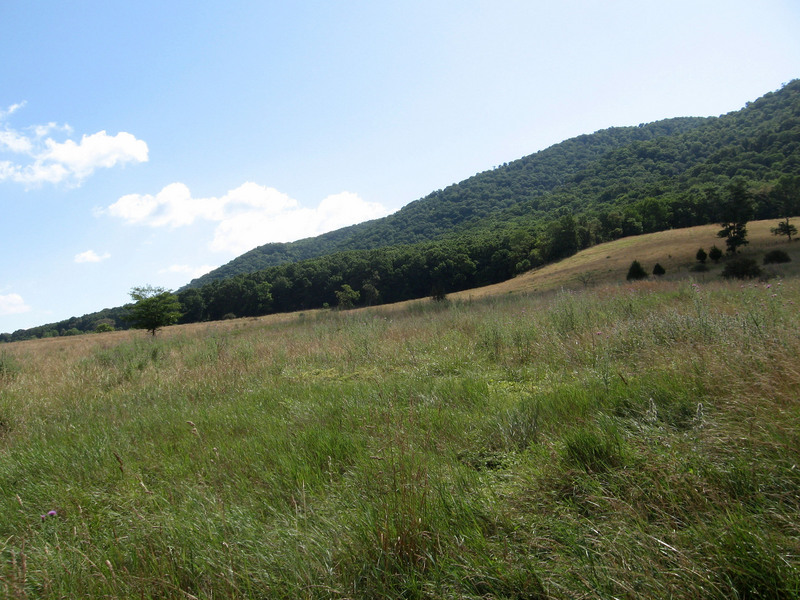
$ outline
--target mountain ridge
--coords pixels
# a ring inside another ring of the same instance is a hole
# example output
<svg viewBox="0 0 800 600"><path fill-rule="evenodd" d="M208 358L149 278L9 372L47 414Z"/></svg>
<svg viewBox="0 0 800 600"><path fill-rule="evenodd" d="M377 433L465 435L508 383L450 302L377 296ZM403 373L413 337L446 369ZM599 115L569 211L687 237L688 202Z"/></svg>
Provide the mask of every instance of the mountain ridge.
<svg viewBox="0 0 800 600"><path fill-rule="evenodd" d="M556 188L572 169L580 168L587 160L595 159L612 148L634 141L647 141L663 135L673 135L677 130L688 131L715 117L674 117L636 126L613 127L577 136L495 168L484 171L412 201L391 215L342 228L331 232L287 243L268 243L250 250L222 266L190 282L185 288L199 287L212 281L244 273L250 273L270 266L317 257L334 252L350 250L365 250L394 245L433 241L451 233L452 228L477 221L519 202L511 202L497 210L487 210L477 214L473 209L460 220L452 220L440 231L416 230L407 223L434 203L458 194L459 189L472 183L498 179L498 171L533 170L533 176L539 178L532 188L533 193L545 193ZM575 156L565 167L554 168L546 159L553 154L564 154ZM520 194L521 190L512 188L511 193ZM530 164L542 162L542 169L537 163L532 170ZM405 233L406 238L399 239Z"/></svg>

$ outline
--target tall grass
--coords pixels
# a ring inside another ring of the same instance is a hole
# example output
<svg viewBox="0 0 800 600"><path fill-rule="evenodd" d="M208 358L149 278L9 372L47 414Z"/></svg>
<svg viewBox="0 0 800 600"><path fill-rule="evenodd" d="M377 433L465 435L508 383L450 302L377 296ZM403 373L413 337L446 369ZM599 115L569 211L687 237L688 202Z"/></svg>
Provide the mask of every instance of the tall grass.
<svg viewBox="0 0 800 600"><path fill-rule="evenodd" d="M302 317L238 322L225 327L170 328L155 338L121 333L8 345L0 355L0 594L10 598L116 597L158 598L791 598L800 596L800 446L798 281L749 284L664 282L535 296L516 295L468 302L422 303L403 310L386 307L360 311L310 313Z"/></svg>

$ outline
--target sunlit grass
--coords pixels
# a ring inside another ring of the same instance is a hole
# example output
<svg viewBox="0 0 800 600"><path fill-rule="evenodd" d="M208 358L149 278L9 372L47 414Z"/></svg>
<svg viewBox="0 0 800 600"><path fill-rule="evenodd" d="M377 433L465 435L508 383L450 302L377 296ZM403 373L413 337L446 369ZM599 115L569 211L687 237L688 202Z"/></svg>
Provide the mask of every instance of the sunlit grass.
<svg viewBox="0 0 800 600"><path fill-rule="evenodd" d="M0 358L0 595L11 598L115 597L210 598L657 598L793 598L800 594L800 450L799 283L779 280L744 283L666 281L558 292L341 312L320 312L166 330L154 340L138 331L7 345Z"/></svg>

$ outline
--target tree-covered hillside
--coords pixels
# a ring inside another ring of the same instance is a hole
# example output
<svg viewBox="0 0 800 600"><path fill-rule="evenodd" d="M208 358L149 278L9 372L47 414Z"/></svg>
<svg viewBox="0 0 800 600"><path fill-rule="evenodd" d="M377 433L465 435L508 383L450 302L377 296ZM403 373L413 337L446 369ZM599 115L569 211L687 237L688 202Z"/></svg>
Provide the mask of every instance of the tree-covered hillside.
<svg viewBox="0 0 800 600"><path fill-rule="evenodd" d="M796 80L737 111L715 118L677 118L634 127L614 128L580 136L427 195L390 216L293 243L262 245L178 291L184 312L182 323L338 305L343 298L346 305L365 305L447 293L502 281L532 268L562 258L595 244L635 234L727 221L726 208L735 198L746 199L751 219L783 218L800 214L800 80ZM5 341L94 330L107 320L117 327L127 327L125 311L120 308L0 336Z"/></svg>
<svg viewBox="0 0 800 600"><path fill-rule="evenodd" d="M214 280L336 252L435 241L476 228L484 228L488 222L531 225L553 220L566 214L593 214L598 218L618 210L631 218L621 218L618 235L653 231L667 227L679 227L708 222L710 214L698 214L698 204L709 188L727 185L733 177L743 177L756 186L767 186L782 174L800 174L800 80L796 80L737 111L715 118L674 118L634 127L617 127L582 135L432 193L388 217L338 230L321 236L286 244L268 244L254 249L189 284L195 288Z"/></svg>
<svg viewBox="0 0 800 600"><path fill-rule="evenodd" d="M589 165L616 148L694 129L709 119L699 118L674 118L636 127L617 127L573 138L544 150L436 191L421 199L414 201L390 216L344 228L315 237L288 243L271 243L255 248L221 267L191 282L190 287L199 287L214 280L256 271L269 266L298 261L346 250L372 249L387 246L433 241L470 227L481 224L486 218L516 207L527 200L539 197L561 187Z"/></svg>

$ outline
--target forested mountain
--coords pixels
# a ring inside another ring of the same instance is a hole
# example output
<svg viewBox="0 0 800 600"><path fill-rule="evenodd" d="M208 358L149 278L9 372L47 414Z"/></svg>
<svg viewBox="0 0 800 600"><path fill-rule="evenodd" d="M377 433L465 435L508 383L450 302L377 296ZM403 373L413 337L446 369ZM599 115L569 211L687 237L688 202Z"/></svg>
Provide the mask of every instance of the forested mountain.
<svg viewBox="0 0 800 600"><path fill-rule="evenodd" d="M534 154L477 175L410 203L397 212L387 217L344 228L315 237L288 243L271 243L255 248L221 267L191 282L189 287L199 287L214 280L256 271L270 266L312 258L336 252L433 241L478 224L487 218L518 206L525 201L540 197L559 188L614 149L692 130L710 120L703 118L674 118L636 127L618 127L576 137Z"/></svg>
<svg viewBox="0 0 800 600"><path fill-rule="evenodd" d="M719 117L669 119L645 125L612 128L577 137L430 194L387 217L289 244L268 244L255 249L195 281L177 293L184 309L183 323L338 305L374 304L455 291L501 281L536 266L562 258L597 243L636 234L722 221L733 192L753 203L752 218L781 218L800 214L800 80L796 80L736 111ZM113 322L116 327L127 327L124 307L0 336L3 341L94 330L97 324Z"/></svg>
<svg viewBox="0 0 800 600"><path fill-rule="evenodd" d="M755 184L771 182L782 174L798 174L798 148L800 144L800 80L796 80L735 112L720 117L700 118L675 118L632 127L617 127L582 135L432 193L389 216L293 243L261 245L189 284L196 288L212 281L273 266L338 252L440 240L476 227L484 228L488 222L540 224L568 213L604 215L619 209L631 216L627 225L621 223L616 234L609 232L603 238L652 231L665 227L682 227L708 221L711 215L697 214L698 202L710 186L725 186L733 177L743 177Z"/></svg>

